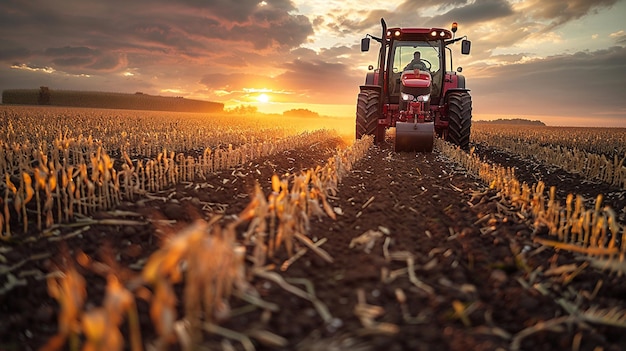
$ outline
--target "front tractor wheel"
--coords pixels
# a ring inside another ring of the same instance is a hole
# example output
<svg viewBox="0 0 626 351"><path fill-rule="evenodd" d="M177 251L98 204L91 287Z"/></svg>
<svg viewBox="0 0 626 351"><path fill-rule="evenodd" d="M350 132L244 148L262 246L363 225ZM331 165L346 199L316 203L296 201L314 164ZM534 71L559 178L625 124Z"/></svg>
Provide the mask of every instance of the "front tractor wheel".
<svg viewBox="0 0 626 351"><path fill-rule="evenodd" d="M365 135L374 135L374 143L379 143L384 141L385 132L385 128L381 126L379 128L378 121L380 114L379 109L380 95L378 91L370 90L364 90L359 93L357 102L356 117L356 139L360 139Z"/></svg>
<svg viewBox="0 0 626 351"><path fill-rule="evenodd" d="M471 128L472 106L471 96L466 92L451 92L448 97L448 117L449 123L446 138L446 140L458 146L462 149L468 151L469 147Z"/></svg>

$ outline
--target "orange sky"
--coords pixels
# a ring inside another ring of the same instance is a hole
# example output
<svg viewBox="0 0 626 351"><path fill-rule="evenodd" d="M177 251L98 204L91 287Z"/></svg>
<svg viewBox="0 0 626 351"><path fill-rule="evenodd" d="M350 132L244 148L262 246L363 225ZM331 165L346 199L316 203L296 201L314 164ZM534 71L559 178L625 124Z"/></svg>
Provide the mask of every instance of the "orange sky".
<svg viewBox="0 0 626 351"><path fill-rule="evenodd" d="M474 119L501 117L540 119L551 125L626 126L626 36L623 18L626 8L625 0L554 0L489 0L484 1L454 0L369 0L366 7L358 0L221 0L172 2L163 0L107 1L88 0L30 1L7 0L0 2L0 90L18 88L37 88L42 85L55 89L108 91L176 96L223 102L227 108L242 105L256 106L260 112L280 113L293 108L306 108L324 115L353 117L358 86L363 83L368 64L376 64L376 49L364 54L359 51L360 39L367 34L380 35L380 16L393 26L431 26L448 27L453 20L459 23L459 35L467 35L472 42L472 53L468 56L455 55L454 66L462 66L473 98Z"/></svg>

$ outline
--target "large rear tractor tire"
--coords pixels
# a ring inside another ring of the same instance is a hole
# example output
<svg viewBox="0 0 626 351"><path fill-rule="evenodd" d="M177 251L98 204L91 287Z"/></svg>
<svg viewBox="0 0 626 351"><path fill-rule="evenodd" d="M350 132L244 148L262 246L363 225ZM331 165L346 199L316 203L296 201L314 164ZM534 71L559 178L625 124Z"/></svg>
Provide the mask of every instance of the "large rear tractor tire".
<svg viewBox="0 0 626 351"><path fill-rule="evenodd" d="M446 140L458 146L462 149L468 151L469 147L471 128L472 106L471 96L466 92L451 92L448 97L448 120L449 122L447 136Z"/></svg>
<svg viewBox="0 0 626 351"><path fill-rule="evenodd" d="M357 102L356 119L356 139L359 139L365 135L370 135L374 136L374 142L379 143L384 141L384 128L378 127L378 119L380 118L379 107L380 95L378 91L370 90L364 90L359 93Z"/></svg>

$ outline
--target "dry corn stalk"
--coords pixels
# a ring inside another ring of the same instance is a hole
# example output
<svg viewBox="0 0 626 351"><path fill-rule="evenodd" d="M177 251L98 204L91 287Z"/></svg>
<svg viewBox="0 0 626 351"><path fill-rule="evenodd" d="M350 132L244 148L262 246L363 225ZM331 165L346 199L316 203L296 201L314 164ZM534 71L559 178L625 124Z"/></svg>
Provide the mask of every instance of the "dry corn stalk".
<svg viewBox="0 0 626 351"><path fill-rule="evenodd" d="M545 184L540 181L530 187L522 185L516 178L513 170L481 161L476 155L466 153L437 138L436 145L441 151L455 162L460 164L471 173L477 175L492 187L511 199L515 199L516 203L530 212L534 218L537 226L543 225L549 228L550 234L558 237L561 243L538 238L535 239L558 248L578 251L591 256L618 257L621 262L626 256L626 245L622 244L617 248L617 239L622 238L621 243L626 242L626 229L617 223L615 212L611 209L601 205L602 195L597 197L594 209L586 210L582 205L582 199L577 195L574 203L574 195L568 196L565 209L555 197L556 189L551 186L547 199L545 193Z"/></svg>
<svg viewBox="0 0 626 351"><path fill-rule="evenodd" d="M49 131L44 128L38 129L35 135L44 139L36 144L31 143L27 136L19 136L36 126L67 125L68 119L55 120L60 116L47 116L35 119L22 115L14 115L10 126L0 126L0 130L9 127L7 142L0 142L0 174L21 180L15 184L16 191L2 194L2 214L0 234L7 237L11 232L9 224L11 216L21 217L25 231L29 220L24 215L30 190L27 177L34 177L33 188L37 210L38 230L59 222L72 220L74 214L87 215L97 210L106 210L117 204L123 198L132 200L136 194L144 194L148 191L158 191L184 180L195 180L217 170L248 162L252 159L277 153L286 149L310 145L322 140L334 137L332 133L323 130L310 133L295 134L274 128L248 129L245 136L242 130L226 133L212 122L211 132L220 130L211 136L200 134L197 124L189 124L184 132L180 125L193 120L176 121L177 129L168 129L167 134L152 131L148 122L142 116L140 124L120 123L119 117L93 118L98 127L112 132L99 136L98 140L89 134L90 130L78 125L62 130ZM114 161L106 149L119 152L123 161L119 170L113 169ZM199 145L203 145L204 152L198 157L184 156L183 152L195 149ZM218 144L227 144L228 148L219 148ZM213 150L205 145L214 145L217 149ZM46 123L48 117L56 121ZM9 183L3 178L0 183ZM228 125L233 125L230 117ZM224 143L225 139L233 142Z"/></svg>
<svg viewBox="0 0 626 351"><path fill-rule="evenodd" d="M55 350L61 347L69 337L70 341L70 349L76 350L78 346L78 335L81 328L80 321L82 310L86 297L86 283L83 277L77 272L73 266L71 266L59 276L52 276L47 279L49 294L58 301L60 308L58 318L58 326L59 332L53 337L49 341L42 349L45 350Z"/></svg>

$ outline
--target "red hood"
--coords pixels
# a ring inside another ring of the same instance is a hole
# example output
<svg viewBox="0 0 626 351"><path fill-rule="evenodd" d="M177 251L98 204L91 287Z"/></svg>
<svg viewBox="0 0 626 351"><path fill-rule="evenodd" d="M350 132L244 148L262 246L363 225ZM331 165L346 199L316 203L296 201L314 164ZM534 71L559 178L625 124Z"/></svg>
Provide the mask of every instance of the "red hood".
<svg viewBox="0 0 626 351"><path fill-rule="evenodd" d="M426 71L422 71L418 69L411 71L406 71L402 73L401 77L402 85L407 87L424 88L430 87L431 83L431 77L430 73Z"/></svg>

